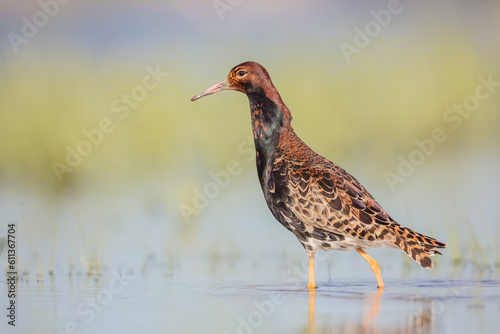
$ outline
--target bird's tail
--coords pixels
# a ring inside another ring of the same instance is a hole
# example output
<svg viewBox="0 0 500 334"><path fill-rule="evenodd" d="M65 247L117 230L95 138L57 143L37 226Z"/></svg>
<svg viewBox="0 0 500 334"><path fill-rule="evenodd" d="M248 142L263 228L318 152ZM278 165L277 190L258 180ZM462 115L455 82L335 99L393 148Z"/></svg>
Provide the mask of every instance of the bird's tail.
<svg viewBox="0 0 500 334"><path fill-rule="evenodd" d="M432 238L416 232L410 229L400 225L388 226L395 235L394 244L423 267L429 269L433 269L433 263L429 256L436 254L442 254L435 249L437 248L445 248L447 245Z"/></svg>

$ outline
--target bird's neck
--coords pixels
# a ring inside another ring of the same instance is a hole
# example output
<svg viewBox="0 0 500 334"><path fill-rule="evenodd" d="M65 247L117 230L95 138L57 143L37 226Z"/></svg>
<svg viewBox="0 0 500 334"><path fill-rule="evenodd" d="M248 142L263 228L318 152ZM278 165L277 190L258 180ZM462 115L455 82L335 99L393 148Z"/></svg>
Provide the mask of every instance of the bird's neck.
<svg viewBox="0 0 500 334"><path fill-rule="evenodd" d="M286 127L290 127L291 115L288 109L284 104L274 86L270 86L266 90L260 89L247 94L249 100L251 112L253 133L257 157L257 167L259 176L262 180L263 173L267 164L277 148L279 141L281 130Z"/></svg>

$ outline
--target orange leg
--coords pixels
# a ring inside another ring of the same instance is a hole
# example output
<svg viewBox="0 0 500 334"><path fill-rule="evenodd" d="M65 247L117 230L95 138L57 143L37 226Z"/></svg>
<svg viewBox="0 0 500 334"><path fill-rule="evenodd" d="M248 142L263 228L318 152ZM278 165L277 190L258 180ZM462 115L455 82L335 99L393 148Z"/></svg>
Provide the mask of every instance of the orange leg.
<svg viewBox="0 0 500 334"><path fill-rule="evenodd" d="M314 266L314 262L315 252L313 251L314 252L309 252L307 253L308 257L309 277L308 289L316 289L315 278Z"/></svg>
<svg viewBox="0 0 500 334"><path fill-rule="evenodd" d="M375 274L379 289L383 289L385 287L384 286L383 282L378 263L372 258L361 248L357 248L358 253L369 263L370 267L374 274Z"/></svg>

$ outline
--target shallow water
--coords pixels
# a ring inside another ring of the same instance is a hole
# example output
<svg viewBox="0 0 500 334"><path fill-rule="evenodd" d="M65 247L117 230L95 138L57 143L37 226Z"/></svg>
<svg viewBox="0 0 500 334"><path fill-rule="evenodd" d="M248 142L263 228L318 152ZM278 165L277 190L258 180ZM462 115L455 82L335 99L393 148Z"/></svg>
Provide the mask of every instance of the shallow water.
<svg viewBox="0 0 500 334"><path fill-rule="evenodd" d="M17 287L18 295L17 326L8 332L29 333L134 333L142 332L181 333L470 333L493 333L500 327L500 281L493 280L388 280L383 293L378 293L373 280L355 280L332 282L318 282L319 288L313 293L304 288L304 282L250 285L242 282L231 282L220 277L214 277L201 279L170 277L158 274L141 274L124 271L111 271L103 276L48 277L41 282L20 279ZM4 320L1 327L7 327Z"/></svg>
<svg viewBox="0 0 500 334"><path fill-rule="evenodd" d="M498 179L476 184L477 192L454 192L436 189L430 197L425 183L421 188L408 185L407 194L402 189L396 194L380 194L387 202L386 208L402 223L448 244L442 255L433 257L435 268L431 271L423 269L403 253L394 249L370 249L366 250L380 265L386 288L378 295L375 278L368 265L356 252L318 251L315 263L318 288L313 294L307 290L307 263L305 253L295 237L276 222L266 207L257 181L243 177L234 179L190 224L181 219L171 193L156 185L162 182L145 183L126 194L108 189L96 193L80 193L53 201L43 202L43 195L18 188L1 192L0 210L4 221L16 223L19 280L16 287L16 327L7 326L7 284L0 289L0 333L238 333L498 333L500 326L500 266L498 249ZM0 253L0 266L6 267L6 251ZM7 235L5 224L0 231L0 242ZM454 205L447 192L460 196ZM469 210L481 213L481 218L467 214Z"/></svg>

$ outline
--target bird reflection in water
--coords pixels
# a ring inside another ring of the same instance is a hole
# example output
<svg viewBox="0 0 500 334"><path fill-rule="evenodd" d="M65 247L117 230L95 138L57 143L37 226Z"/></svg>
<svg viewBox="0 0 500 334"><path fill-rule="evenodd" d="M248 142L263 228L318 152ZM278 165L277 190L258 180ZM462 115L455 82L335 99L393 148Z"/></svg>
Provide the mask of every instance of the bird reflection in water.
<svg viewBox="0 0 500 334"><path fill-rule="evenodd" d="M335 321L328 323L328 319L322 318L317 325L315 310L316 295L318 292L318 298L329 298L328 294L323 294L314 290L309 290L309 297L307 334L328 333L396 333L412 334L421 333L433 333L433 310L431 300L423 307L420 305L416 311L410 313L401 319L394 319L393 324L381 324L377 321L380 316L381 304L383 289L379 289L377 293L365 295L364 301L368 304L368 309L363 313L361 322L349 321L342 321L338 322L339 319L330 319ZM322 310L320 314L326 314Z"/></svg>
<svg viewBox="0 0 500 334"><path fill-rule="evenodd" d="M309 315L308 328L307 333L310 334L314 334L315 332L315 296L316 290L314 289L309 289Z"/></svg>

